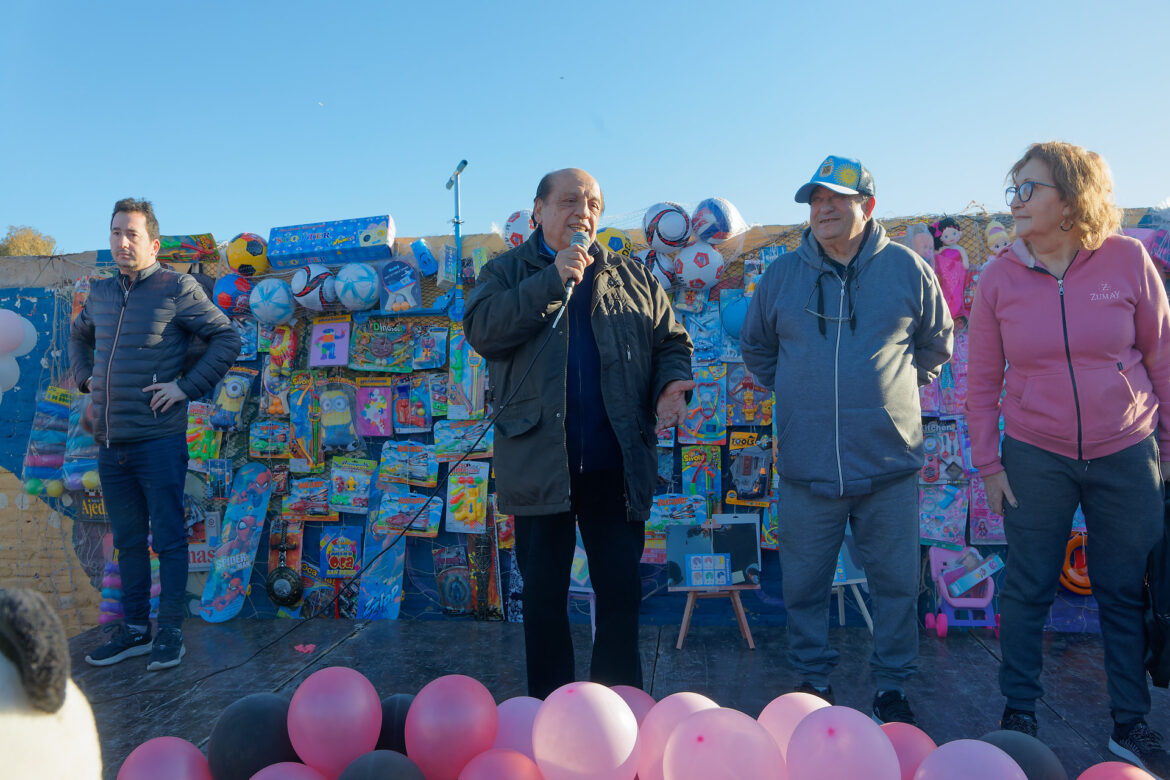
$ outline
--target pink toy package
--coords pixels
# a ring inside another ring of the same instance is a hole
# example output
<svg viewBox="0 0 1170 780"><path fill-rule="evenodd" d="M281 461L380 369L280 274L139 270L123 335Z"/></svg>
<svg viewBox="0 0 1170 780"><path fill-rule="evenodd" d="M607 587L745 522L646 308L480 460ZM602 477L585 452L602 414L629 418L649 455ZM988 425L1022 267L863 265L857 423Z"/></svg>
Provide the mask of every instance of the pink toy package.
<svg viewBox="0 0 1170 780"><path fill-rule="evenodd" d="M362 436L387 437L393 435L393 378L384 376L375 376L371 377L359 377L357 381L356 408L357 412L356 421L357 433Z"/></svg>
<svg viewBox="0 0 1170 780"><path fill-rule="evenodd" d="M989 507L984 482L979 476L972 476L969 483L970 503L970 535L972 544L1006 544L1006 537L1003 525L1003 516L994 513Z"/></svg>

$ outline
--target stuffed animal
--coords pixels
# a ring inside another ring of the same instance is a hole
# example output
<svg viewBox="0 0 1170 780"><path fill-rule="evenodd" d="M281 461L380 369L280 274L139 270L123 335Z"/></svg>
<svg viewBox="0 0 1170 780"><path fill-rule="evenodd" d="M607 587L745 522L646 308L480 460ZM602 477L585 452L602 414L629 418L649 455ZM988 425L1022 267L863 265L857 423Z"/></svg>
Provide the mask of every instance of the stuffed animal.
<svg viewBox="0 0 1170 780"><path fill-rule="evenodd" d="M0 775L15 778L72 778L97 780L102 777L101 752L93 715L87 699L70 678L70 659L64 628L44 596L32 590L0 588L0 758Z"/></svg>

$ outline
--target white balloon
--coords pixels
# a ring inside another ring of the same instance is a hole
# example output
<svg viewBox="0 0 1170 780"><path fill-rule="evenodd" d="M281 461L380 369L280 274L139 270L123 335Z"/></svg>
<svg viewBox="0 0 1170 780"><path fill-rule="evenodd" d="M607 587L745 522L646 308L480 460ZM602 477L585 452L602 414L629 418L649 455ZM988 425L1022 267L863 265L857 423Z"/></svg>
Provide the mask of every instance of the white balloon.
<svg viewBox="0 0 1170 780"><path fill-rule="evenodd" d="M15 357L20 357L29 353L35 346L37 342L38 336L36 329L30 320L24 317L20 317L21 323L24 329L24 337L21 343L11 354Z"/></svg>
<svg viewBox="0 0 1170 780"><path fill-rule="evenodd" d="M20 370L16 360L11 354L7 354L0 356L0 393L10 390L19 381Z"/></svg>

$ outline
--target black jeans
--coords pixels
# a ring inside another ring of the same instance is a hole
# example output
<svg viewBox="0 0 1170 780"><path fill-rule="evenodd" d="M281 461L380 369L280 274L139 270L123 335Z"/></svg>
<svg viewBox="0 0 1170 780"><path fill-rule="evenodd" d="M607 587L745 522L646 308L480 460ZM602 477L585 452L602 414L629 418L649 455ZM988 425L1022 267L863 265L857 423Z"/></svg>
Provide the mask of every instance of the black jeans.
<svg viewBox="0 0 1170 780"><path fill-rule="evenodd" d="M1009 553L1000 597L1002 662L999 676L1001 689L1010 707L1032 711L1041 695L1042 631L1058 585L1075 508L1079 502L1084 510L1087 529L1086 559L1092 591L1098 605L1112 715L1118 723L1134 722L1148 714L1151 704L1144 667L1143 583L1148 555L1163 533L1163 488L1160 476L1158 447L1153 436L1119 452L1094 460L1074 460L1008 437L1003 440L1002 461L1019 508L1005 504L1005 527Z"/></svg>
<svg viewBox="0 0 1170 780"><path fill-rule="evenodd" d="M638 647L638 628L641 591L639 564L644 545L644 523L627 521L622 470L618 469L571 475L571 511L552 515L520 516L515 517L515 554L524 581L523 598L525 646L529 696L543 699L554 690L576 679L567 608L569 579L576 539L574 520L579 524L596 598L596 625L589 679L600 684L642 686L643 677Z"/></svg>

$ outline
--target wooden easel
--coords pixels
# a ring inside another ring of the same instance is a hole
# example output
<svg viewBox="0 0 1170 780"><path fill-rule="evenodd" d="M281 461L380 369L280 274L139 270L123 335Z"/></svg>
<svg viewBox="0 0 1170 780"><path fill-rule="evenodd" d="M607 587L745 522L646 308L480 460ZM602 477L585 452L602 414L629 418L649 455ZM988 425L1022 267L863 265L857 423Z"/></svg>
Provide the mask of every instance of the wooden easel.
<svg viewBox="0 0 1170 780"><path fill-rule="evenodd" d="M739 584L714 588L703 588L683 587L669 588L670 591L687 591L687 600L680 630L676 644L676 649L682 649L689 627L695 604L697 599L720 598L725 597L730 599L741 634L747 642L749 649L755 649L754 643L739 594L740 590L757 589L761 587L757 584Z"/></svg>

